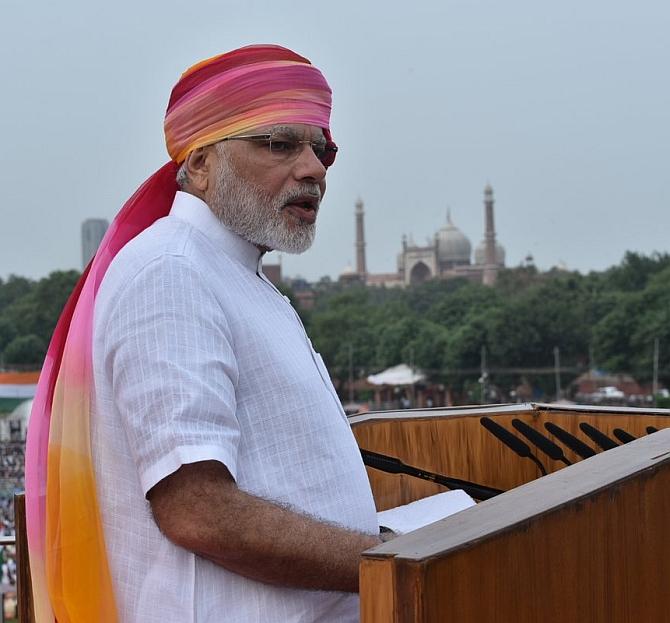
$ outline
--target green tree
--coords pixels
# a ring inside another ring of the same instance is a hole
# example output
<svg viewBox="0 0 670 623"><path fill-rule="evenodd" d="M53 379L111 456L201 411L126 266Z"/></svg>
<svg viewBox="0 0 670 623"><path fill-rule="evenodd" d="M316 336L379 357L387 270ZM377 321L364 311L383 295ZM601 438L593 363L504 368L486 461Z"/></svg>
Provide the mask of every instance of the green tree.
<svg viewBox="0 0 670 623"><path fill-rule="evenodd" d="M594 346L599 366L613 372L629 372L641 381L650 381L652 372L653 345L655 338L670 346L670 266L650 275L643 291L619 292L616 305L596 323L593 330ZM667 355L662 359L661 372L661 379L668 383Z"/></svg>
<svg viewBox="0 0 670 623"><path fill-rule="evenodd" d="M35 284L31 281L25 278L14 275L10 275L6 282L0 279L0 313L8 306L15 301L30 293Z"/></svg>
<svg viewBox="0 0 670 623"><path fill-rule="evenodd" d="M46 344L42 339L33 334L17 336L10 342L4 350L3 356L6 364L11 365L40 365L42 362L46 353Z"/></svg>
<svg viewBox="0 0 670 623"><path fill-rule="evenodd" d="M528 266L523 266L512 268L508 268L499 272L495 286L495 290L503 297L513 296L518 294L529 287L543 281L545 275L538 273L537 268L533 265Z"/></svg>
<svg viewBox="0 0 670 623"><path fill-rule="evenodd" d="M445 361L448 369L446 373L461 374L467 370L469 374L478 375L481 363L481 351L482 347L490 348L488 342L490 320L486 312L472 314L467 321L457 326L449 335L447 346L447 355Z"/></svg>
<svg viewBox="0 0 670 623"><path fill-rule="evenodd" d="M79 277L79 273L75 271L56 271L41 280L26 294L13 301L4 311L4 315L16 328L20 336L33 334L38 337L45 343L49 342L59 316Z"/></svg>
<svg viewBox="0 0 670 623"><path fill-rule="evenodd" d="M638 315L630 337L631 359L630 369L638 379L651 382L653 365L653 345L656 338L665 347L661 349L661 357L659 363L659 374L662 381L666 382L670 381L666 364L670 361L667 350L670 345L670 267L650 277L647 286L639 296Z"/></svg>
<svg viewBox="0 0 670 623"><path fill-rule="evenodd" d="M17 330L11 321L4 317L0 315L0 352L2 352L5 348L17 335Z"/></svg>
<svg viewBox="0 0 670 623"><path fill-rule="evenodd" d="M495 335L506 335L505 342L516 348L516 353L509 351L502 356L501 361L508 361L507 366L552 366L554 346L560 348L562 363L575 365L587 361L590 336L589 323L590 303L590 293L584 289L581 276L570 274L556 277L530 288L506 306L508 321L497 325ZM510 334L509 327L516 325L519 329L514 335ZM504 345L498 340L504 353ZM519 322L526 327L525 332Z"/></svg>
<svg viewBox="0 0 670 623"><path fill-rule="evenodd" d="M442 296L425 312L425 318L451 329L456 328L469 322L471 318L479 315L487 310L494 309L502 304L498 293L495 289L479 284L461 281L458 287L450 291L445 289Z"/></svg>
<svg viewBox="0 0 670 623"><path fill-rule="evenodd" d="M650 278L655 274L662 271L670 266L670 255L655 253L649 256L627 251L620 265L611 268L604 272L602 276L609 288L627 292L641 291L645 288Z"/></svg>
<svg viewBox="0 0 670 623"><path fill-rule="evenodd" d="M377 338L376 334L383 308L371 302L374 293L369 289L362 287L354 287L339 292L333 291L319 298L316 309L309 314L309 332L316 349L321 353L332 375L340 379L348 378L350 353L352 349L356 376L375 366L375 346Z"/></svg>
<svg viewBox="0 0 670 623"><path fill-rule="evenodd" d="M428 378L435 382L443 382L447 381L446 366L447 355L449 340L449 330L442 325L423 319L419 319L414 330L414 336L409 344L413 358L414 365L428 374Z"/></svg>

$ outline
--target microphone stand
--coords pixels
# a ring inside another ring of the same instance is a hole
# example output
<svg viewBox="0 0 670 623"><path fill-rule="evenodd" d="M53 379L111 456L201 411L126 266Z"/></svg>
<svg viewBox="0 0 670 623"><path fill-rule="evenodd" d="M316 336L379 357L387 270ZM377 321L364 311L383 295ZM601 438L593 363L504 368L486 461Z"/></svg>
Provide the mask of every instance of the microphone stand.
<svg viewBox="0 0 670 623"><path fill-rule="evenodd" d="M360 448L364 464L375 469L389 473L404 474L430 481L452 489L462 489L472 497L479 500L486 500L502 493L504 491L475 483L445 476L407 465L397 458L373 452Z"/></svg>

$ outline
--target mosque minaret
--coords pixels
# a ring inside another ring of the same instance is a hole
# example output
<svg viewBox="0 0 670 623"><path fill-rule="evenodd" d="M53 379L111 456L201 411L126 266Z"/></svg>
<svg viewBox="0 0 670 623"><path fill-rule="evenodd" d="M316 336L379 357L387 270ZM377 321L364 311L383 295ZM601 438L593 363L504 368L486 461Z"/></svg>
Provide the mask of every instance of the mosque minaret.
<svg viewBox="0 0 670 623"><path fill-rule="evenodd" d="M494 207L493 190L491 186L487 184L484 195L485 217L485 233L484 238L475 250L474 256L475 264L482 266L493 266L497 275L497 268L505 266L505 249L497 242L494 223Z"/></svg>
<svg viewBox="0 0 670 623"><path fill-rule="evenodd" d="M364 206L363 202L360 198L356 201L355 208L356 230L356 241L355 245L356 255L356 273L364 282L367 274L365 245L364 228Z"/></svg>
<svg viewBox="0 0 670 623"><path fill-rule="evenodd" d="M496 244L495 235L493 204L494 204L492 187L488 183L485 188L485 197L484 201L485 209L485 260L483 278L484 285L494 285L497 275L496 253L495 244Z"/></svg>

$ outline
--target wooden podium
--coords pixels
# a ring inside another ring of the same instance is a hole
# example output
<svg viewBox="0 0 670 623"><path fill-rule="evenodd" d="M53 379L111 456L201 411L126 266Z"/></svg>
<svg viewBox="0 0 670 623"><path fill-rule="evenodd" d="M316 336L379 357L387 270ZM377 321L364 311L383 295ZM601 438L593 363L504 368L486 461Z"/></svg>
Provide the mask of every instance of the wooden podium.
<svg viewBox="0 0 670 623"><path fill-rule="evenodd" d="M481 484L511 490L455 515L365 552L361 564L361 623L457 622L462 623L533 623L544 622L578 623L670 622L670 540L664 535L670 524L670 429L646 435L646 425L661 429L670 424L667 411L523 405L485 409L376 414L352 418L352 426L361 447L401 458L406 463L472 481L477 473ZM545 460L550 475L519 485L503 486L521 477L524 469L537 470L533 463L519 458L487 432L480 438L479 419L484 414L504 424L515 418L525 420L540 430L542 421L559 421L576 434L582 421L595 422L602 432L621 426L639 439L566 467ZM417 488L437 486L369 470L379 507L409 501ZM419 440L429 439L440 447L432 454ZM396 481L396 499L388 492L391 480ZM456 440L466 445L466 449L449 445Z"/></svg>

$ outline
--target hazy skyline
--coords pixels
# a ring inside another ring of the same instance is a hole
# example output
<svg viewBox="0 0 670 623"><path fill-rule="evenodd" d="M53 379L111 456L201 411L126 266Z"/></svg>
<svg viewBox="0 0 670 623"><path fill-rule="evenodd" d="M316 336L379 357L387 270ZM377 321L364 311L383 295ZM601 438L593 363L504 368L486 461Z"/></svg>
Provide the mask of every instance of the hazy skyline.
<svg viewBox="0 0 670 623"><path fill-rule="evenodd" d="M668 146L670 142L670 84L668 80L670 5L660 0L634 3L572 0L555 5L525 1L448 0L401 5L344 1L325 9L310 2L201 2L195 5L173 2L96 2L33 3L5 0L0 35L5 81L0 128L5 141L0 170L4 193L0 226L0 276L42 277L53 270L81 268L80 222L88 218L112 218L140 183L167 160L161 124L170 90L183 70L198 60L248 43L271 42L286 45L311 59L325 74L334 91L333 132L341 151L329 175L314 247L302 256L282 255L284 274L316 279L325 274L335 278L354 259L354 204L359 195L365 203L368 271L394 272L403 232L420 244L445 224L448 206L454 223L477 245L483 236L483 188L488 181L495 188L497 237L506 249L508 266L518 265L529 252L542 270L563 262L572 270L600 270L620 261L625 251L669 252Z"/></svg>

